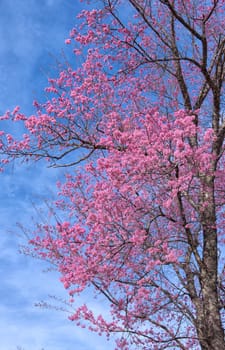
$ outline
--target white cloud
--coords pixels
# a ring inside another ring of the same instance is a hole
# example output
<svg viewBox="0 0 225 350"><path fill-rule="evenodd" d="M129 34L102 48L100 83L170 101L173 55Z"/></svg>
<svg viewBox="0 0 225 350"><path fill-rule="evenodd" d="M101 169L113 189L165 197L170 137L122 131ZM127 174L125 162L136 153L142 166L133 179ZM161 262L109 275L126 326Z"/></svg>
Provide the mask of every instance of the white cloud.
<svg viewBox="0 0 225 350"><path fill-rule="evenodd" d="M34 304L46 298L50 294L66 298L67 294L60 283L57 273L41 273L46 265L34 259L18 254L18 245L23 241L16 223L20 222L29 227L33 225L31 217L37 218L37 214L32 206L32 200L39 205L56 192L55 183L60 174L60 170L46 169L46 164L33 164L27 167L17 164L14 168L10 166L5 173L1 174L0 209L0 248L1 252L0 261L0 337L2 350L16 350L17 345L27 350L41 350L42 346L46 350L94 350L113 349L113 345L102 338L74 326L65 313L51 310L45 310L34 307ZM42 91L46 84L46 78L41 71L49 72L50 60L49 53L56 56L64 46L64 39L68 37L68 33L73 24L76 13L79 9L79 2L72 0L1 0L0 5L0 79L1 91L0 114L18 104L22 106L23 112L30 114L33 97L43 99ZM97 312L104 312L104 306L96 301L91 299L92 295L86 294L80 299L81 304L86 301L91 300L92 307Z"/></svg>
<svg viewBox="0 0 225 350"><path fill-rule="evenodd" d="M47 169L43 166L36 165L22 168L17 164L14 168L1 175L2 190L0 194L0 218L1 226L0 247L1 251L0 264L0 277L1 281L0 294L0 333L2 350L16 350L16 346L20 345L26 350L41 350L42 346L46 350L72 350L76 348L80 350L104 350L107 343L108 350L113 349L112 341L109 345L106 339L95 334L91 334L86 330L77 327L66 318L70 315L63 312L38 308L33 305L43 300L57 306L58 302L47 298L49 294L66 300L68 296L59 280L59 275L55 272L43 273L49 266L43 262L23 255L18 254L18 244L24 242L16 225L18 221L32 228L31 216L36 216L35 209L30 205L32 197L41 206L41 198L47 198L50 192L55 192L55 180L60 174L59 170ZM78 304L88 303L96 314L107 314L103 299L97 300L92 299L92 294L88 292L78 299Z"/></svg>
<svg viewBox="0 0 225 350"><path fill-rule="evenodd" d="M2 349L7 350L15 349L16 345L22 345L25 349L40 350L42 346L47 350L73 350L74 346L80 350L101 350L105 349L106 339L97 336L77 327L70 321L67 318L70 314L52 309L51 310L36 307L33 305L43 300L54 306L62 306L55 300L49 299L47 295L54 295L59 298L67 300L67 294L59 280L58 274L53 272L43 273L42 271L48 265L34 259L17 254L15 244L10 247L9 243L3 257L5 264L3 271L1 271L0 308L0 333ZM104 313L104 306L93 300L90 303L96 313ZM87 293L82 297L77 300L81 304L91 299L92 295ZM109 344L107 349L113 349L113 346Z"/></svg>

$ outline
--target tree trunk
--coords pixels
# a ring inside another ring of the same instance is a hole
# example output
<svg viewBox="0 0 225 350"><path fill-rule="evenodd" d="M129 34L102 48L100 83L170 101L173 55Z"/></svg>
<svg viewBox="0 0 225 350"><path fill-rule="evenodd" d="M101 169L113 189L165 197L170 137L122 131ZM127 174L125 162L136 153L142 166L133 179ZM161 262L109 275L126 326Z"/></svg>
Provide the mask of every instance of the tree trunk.
<svg viewBox="0 0 225 350"><path fill-rule="evenodd" d="M217 241L216 218L215 209L214 186L214 180L213 176L205 176L203 180L202 202L201 220L203 232L203 264L200 272L201 294L201 307L198 311L197 326L198 335L202 350L220 350L225 349L225 345L224 332L221 321L218 288L218 260Z"/></svg>

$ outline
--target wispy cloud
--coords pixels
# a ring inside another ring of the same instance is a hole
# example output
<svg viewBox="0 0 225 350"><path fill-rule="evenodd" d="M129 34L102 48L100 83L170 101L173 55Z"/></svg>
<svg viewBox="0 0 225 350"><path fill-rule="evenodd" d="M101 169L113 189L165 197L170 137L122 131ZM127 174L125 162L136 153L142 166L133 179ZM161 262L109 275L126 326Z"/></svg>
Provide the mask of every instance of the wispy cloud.
<svg viewBox="0 0 225 350"><path fill-rule="evenodd" d="M15 223L20 222L26 226L32 227L31 216L38 216L31 204L34 202L40 207L45 199L54 195L56 179L61 175L59 170L46 169L46 167L35 163L26 167L17 163L15 167L11 166L1 176L0 205L0 277L1 281L0 290L0 337L2 350L15 350L18 344L26 350L62 350L94 350L113 349L112 343L108 344L106 340L77 327L72 322L68 321L66 313L36 308L34 304L46 299L49 294L58 296L66 299L68 295L59 281L59 276L55 273L41 273L47 267L43 262L18 254L18 245L24 242ZM64 46L64 39L68 37L68 33L73 24L76 14L79 10L79 1L69 0L1 0L0 5L0 84L1 88L0 101L0 115L7 109L11 109L16 105L21 105L24 113L29 114L32 110L32 98L44 99L42 92L46 84L46 77L43 72L48 74L54 64L54 60L50 55L59 57L60 51ZM96 313L104 311L103 307L88 294L79 301L90 300Z"/></svg>
<svg viewBox="0 0 225 350"><path fill-rule="evenodd" d="M33 305L43 300L57 306L57 301L47 299L49 294L66 300L68 296L59 280L59 276L56 272L42 273L50 267L44 262L19 254L18 249L19 244L24 242L22 233L15 223L19 222L32 229L31 217L38 215L31 203L32 199L38 206L42 206L42 202L52 192L53 197L55 181L59 174L51 169L35 165L27 167L21 167L17 166L2 175L1 180L2 189L0 193L0 212L1 230L0 247L1 251L0 264L0 276L1 280L0 293L0 333L2 348L6 350L16 349L16 345L21 345L26 349L39 350L43 347L47 350L71 350L75 347L80 350L104 350L106 343L109 350L114 348L106 340L77 327L68 320L69 314L62 312L37 308ZM87 293L78 300L80 304L87 302L97 314L106 312L103 301L91 300L92 295Z"/></svg>

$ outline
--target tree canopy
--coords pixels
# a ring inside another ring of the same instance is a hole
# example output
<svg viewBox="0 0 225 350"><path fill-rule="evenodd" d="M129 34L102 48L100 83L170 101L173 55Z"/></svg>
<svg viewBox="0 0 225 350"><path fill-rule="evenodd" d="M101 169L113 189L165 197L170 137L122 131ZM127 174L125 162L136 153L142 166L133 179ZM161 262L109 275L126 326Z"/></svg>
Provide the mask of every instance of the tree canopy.
<svg viewBox="0 0 225 350"><path fill-rule="evenodd" d="M71 317L72 321L87 326L92 331L117 335L116 349L145 349L220 350L225 348L224 332L225 312L224 249L225 235L224 142L225 130L224 107L225 45L225 5L223 0L198 1L168 0L101 0L93 3L96 8L83 10L78 17L79 25L72 29L66 44L71 45L76 61L84 59L78 68L68 64L61 67L57 79L50 79L46 91L50 97L43 103L35 102L36 114L25 116L18 107L4 115L1 119L23 124L27 132L18 140L12 135L1 132L1 152L3 165L16 158L27 160L45 158L52 167L64 167L67 171L65 183L58 183L60 191L58 199L53 205L56 211L62 209L67 220L56 220L55 224L39 225L30 242L32 249L41 257L49 260L56 265L61 274L61 279L72 298L90 286L109 301L111 316L97 315L85 305L79 306Z"/></svg>

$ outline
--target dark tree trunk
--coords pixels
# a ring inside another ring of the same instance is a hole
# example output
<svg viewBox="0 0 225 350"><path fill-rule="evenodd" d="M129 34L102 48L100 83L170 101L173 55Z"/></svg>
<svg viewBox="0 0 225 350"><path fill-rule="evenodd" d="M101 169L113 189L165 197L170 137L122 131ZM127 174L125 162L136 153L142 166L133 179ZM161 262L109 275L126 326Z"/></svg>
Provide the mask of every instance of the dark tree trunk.
<svg viewBox="0 0 225 350"><path fill-rule="evenodd" d="M201 220L203 232L203 263L200 272L201 294L201 300L202 298L201 306L198 311L197 322L197 330L202 350L218 350L225 349L224 331L222 325L220 313L219 297L218 292L218 259L217 238L216 221L214 191L214 180L213 176L206 176L203 181L202 202Z"/></svg>

